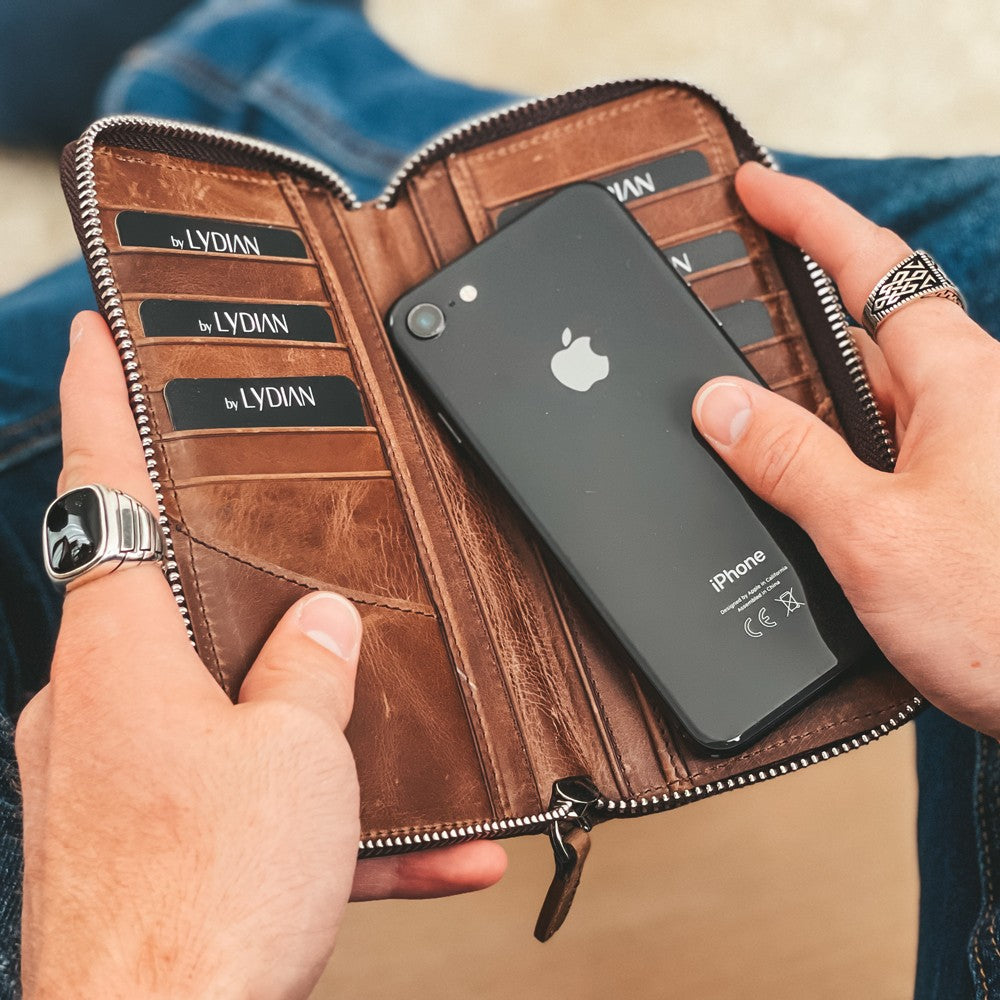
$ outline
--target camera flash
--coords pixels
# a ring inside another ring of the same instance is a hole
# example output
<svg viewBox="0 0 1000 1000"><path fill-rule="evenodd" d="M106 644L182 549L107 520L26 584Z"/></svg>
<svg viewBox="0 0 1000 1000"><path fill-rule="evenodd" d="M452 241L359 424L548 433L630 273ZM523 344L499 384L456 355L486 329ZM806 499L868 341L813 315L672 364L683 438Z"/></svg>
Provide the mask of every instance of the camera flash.
<svg viewBox="0 0 1000 1000"><path fill-rule="evenodd" d="M478 291L476 287L472 285L465 285L460 288L459 295L460 299L464 302L469 303L473 302L477 298Z"/></svg>

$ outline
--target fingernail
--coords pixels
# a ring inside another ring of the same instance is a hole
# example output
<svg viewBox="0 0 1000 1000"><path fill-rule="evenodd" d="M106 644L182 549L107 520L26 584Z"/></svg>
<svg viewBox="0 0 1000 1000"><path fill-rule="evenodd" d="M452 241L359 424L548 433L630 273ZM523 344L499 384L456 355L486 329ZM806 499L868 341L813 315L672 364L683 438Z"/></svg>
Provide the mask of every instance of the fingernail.
<svg viewBox="0 0 1000 1000"><path fill-rule="evenodd" d="M86 325L82 315L78 315L72 320L70 331L70 344L71 348L77 342L84 332Z"/></svg>
<svg viewBox="0 0 1000 1000"><path fill-rule="evenodd" d="M699 396L696 405L696 420L703 434L722 446L728 447L737 443L745 432L750 420L752 409L750 397L738 384L717 381Z"/></svg>
<svg viewBox="0 0 1000 1000"><path fill-rule="evenodd" d="M321 592L310 597L300 606L297 626L311 640L343 659L349 660L357 653L361 636L361 625L359 616L352 604L339 594Z"/></svg>

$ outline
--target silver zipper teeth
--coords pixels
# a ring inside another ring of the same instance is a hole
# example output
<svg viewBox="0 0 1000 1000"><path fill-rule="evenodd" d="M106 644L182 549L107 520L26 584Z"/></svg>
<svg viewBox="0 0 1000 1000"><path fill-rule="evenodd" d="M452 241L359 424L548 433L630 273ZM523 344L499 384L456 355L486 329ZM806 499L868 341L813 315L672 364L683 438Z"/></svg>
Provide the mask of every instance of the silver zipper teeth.
<svg viewBox="0 0 1000 1000"><path fill-rule="evenodd" d="M754 785L840 756L878 740L909 720L922 704L922 698L915 696L903 709L883 723L859 735L810 754L762 769L750 771L722 780L701 785L686 790L634 799L607 799L600 797L593 802L593 807L611 817L634 817L668 811L690 801L721 792ZM426 832L362 839L359 844L359 857L375 857L389 853L397 854L476 839L496 839L543 829L554 822L574 819L578 816L570 802L541 814L514 819L492 820Z"/></svg>
<svg viewBox="0 0 1000 1000"><path fill-rule="evenodd" d="M811 754L758 770L748 772L726 779L663 795L637 799L617 800L599 799L593 806L615 816L636 816L668 810L693 799L706 797L711 794L757 784L770 779L800 770L817 763L841 756L853 750L877 741L910 719L923 702L921 696L915 696L899 712L884 723L852 738Z"/></svg>
<svg viewBox="0 0 1000 1000"><path fill-rule="evenodd" d="M114 281L100 217L93 163L94 142L101 131L112 124L124 123L132 119L105 119L93 124L82 136L76 149L75 168L84 249L104 314L108 321L122 361L133 411L141 440L148 474L156 495L158 519L165 541L165 572L186 627L189 640L194 644L194 635L189 612L180 581L171 532L166 514L150 428L146 392L138 371L133 339L124 316L120 295Z"/></svg>
<svg viewBox="0 0 1000 1000"><path fill-rule="evenodd" d="M363 857L373 857L388 853L397 854L433 846L444 846L475 839L496 839L543 830L554 822L576 818L571 804L567 803L547 811L524 817L489 820L417 833L362 839L359 843L359 855Z"/></svg>
<svg viewBox="0 0 1000 1000"><path fill-rule="evenodd" d="M99 135L112 128L138 126L166 135L204 141L263 156L298 172L311 174L331 188L351 211L360 208L360 202L341 176L317 160L265 142L212 128L195 128L180 122L143 116L110 116L93 123L79 139L76 154L76 175L84 248L98 293L121 356L148 472L157 498L158 518L165 537L165 570L192 644L194 634L176 563L150 431L146 395L135 360L134 342L121 307L121 296L114 282L100 218L93 166L94 146ZM680 792L626 800L597 799L594 807L612 815L643 815L667 810L691 799L760 782L841 755L880 738L909 719L923 701L917 695L895 717L857 737L805 757ZM542 830L554 822L576 818L571 802L531 816L488 820L423 832L362 839L359 843L359 857L373 857L458 843L474 839L495 839ZM896 449L872 392L832 280L814 260L802 254L850 377L873 428L891 461ZM404 162L375 203L379 209L387 208L409 176L449 144L507 118L572 95L572 90L548 98L528 100L480 117L444 133ZM597 92L635 85L676 85L680 82L656 78L633 78L593 88ZM769 150L747 133L760 162L775 165ZM708 97L733 118L727 107L706 90L692 87Z"/></svg>
<svg viewBox="0 0 1000 1000"><path fill-rule="evenodd" d="M833 281L821 266L807 254L803 252L802 256L814 285L855 390L860 399L871 429L884 450L884 455L890 468L895 465L896 455L895 443L875 398L859 352L851 333L849 323Z"/></svg>

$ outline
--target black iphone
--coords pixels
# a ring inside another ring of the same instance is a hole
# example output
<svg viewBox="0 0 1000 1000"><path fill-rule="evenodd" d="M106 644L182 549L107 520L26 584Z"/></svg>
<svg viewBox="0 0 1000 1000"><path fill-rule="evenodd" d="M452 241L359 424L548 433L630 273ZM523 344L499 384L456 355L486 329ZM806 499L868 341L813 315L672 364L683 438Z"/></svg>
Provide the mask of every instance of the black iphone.
<svg viewBox="0 0 1000 1000"><path fill-rule="evenodd" d="M512 497L610 630L696 741L713 752L735 751L756 739L869 649L870 640L809 539L796 525L750 493L720 462L692 425L691 404L698 388L710 377L728 374L757 378L717 323L624 208L597 184L567 186L399 299L387 319L396 353L423 384L451 433L487 466Z"/></svg>

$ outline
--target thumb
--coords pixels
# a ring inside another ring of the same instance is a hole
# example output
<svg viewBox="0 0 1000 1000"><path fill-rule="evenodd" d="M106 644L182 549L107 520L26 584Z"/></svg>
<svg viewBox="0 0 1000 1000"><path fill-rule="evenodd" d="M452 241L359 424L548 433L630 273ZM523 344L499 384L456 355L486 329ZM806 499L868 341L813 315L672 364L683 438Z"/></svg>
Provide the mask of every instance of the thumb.
<svg viewBox="0 0 1000 1000"><path fill-rule="evenodd" d="M318 591L297 602L283 616L262 649L241 687L239 702L281 701L306 707L333 721L342 730L346 727L353 706L354 684L362 631L361 620L353 604L339 594Z"/></svg>
<svg viewBox="0 0 1000 1000"><path fill-rule="evenodd" d="M831 427L797 404L761 386L742 379L728 377L712 380L701 388L693 403L694 424L723 460L753 492L798 523L808 533L829 562L846 543L856 543L845 530L845 515L871 504L874 493L885 487L886 477L857 459L847 444Z"/></svg>

